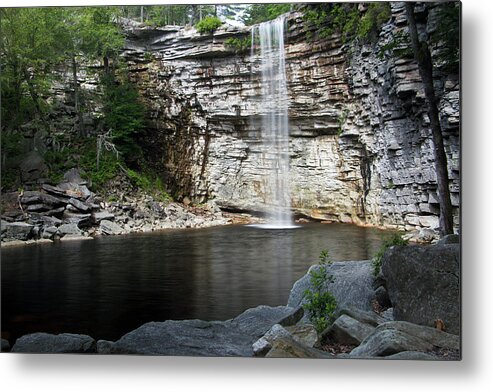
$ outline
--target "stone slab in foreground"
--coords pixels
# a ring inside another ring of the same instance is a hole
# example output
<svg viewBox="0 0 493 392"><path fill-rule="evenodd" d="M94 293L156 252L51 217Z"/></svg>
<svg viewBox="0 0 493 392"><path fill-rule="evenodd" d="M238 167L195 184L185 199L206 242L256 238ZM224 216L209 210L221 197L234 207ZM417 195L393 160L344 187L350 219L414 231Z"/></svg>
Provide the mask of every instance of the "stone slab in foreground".
<svg viewBox="0 0 493 392"><path fill-rule="evenodd" d="M217 356L226 357L231 356L250 357L254 355L252 344L269 330L275 324L285 324L287 320L293 320L292 316L297 310L284 306L273 307L265 306L261 306L249 309L234 319L223 321L212 321L192 320L156 322L147 323L125 335L116 342L98 342L99 353L108 354L166 355L171 356Z"/></svg>
<svg viewBox="0 0 493 392"><path fill-rule="evenodd" d="M89 336L85 335L73 334L65 333L56 335L45 333L36 333L23 336L16 341L11 351L21 353L96 353L96 341Z"/></svg>

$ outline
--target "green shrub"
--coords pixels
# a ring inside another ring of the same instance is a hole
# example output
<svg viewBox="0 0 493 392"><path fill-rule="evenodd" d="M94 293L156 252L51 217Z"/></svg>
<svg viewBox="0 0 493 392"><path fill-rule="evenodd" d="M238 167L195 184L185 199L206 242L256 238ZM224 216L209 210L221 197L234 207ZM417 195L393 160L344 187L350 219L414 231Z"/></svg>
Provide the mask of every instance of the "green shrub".
<svg viewBox="0 0 493 392"><path fill-rule="evenodd" d="M377 37L382 25L391 17L390 5L385 2L377 2L369 4L365 14L360 14L357 3L322 3L311 5L304 11L304 21L308 27L315 27L319 38L328 38L335 32L341 33L343 42L352 41L355 37L367 41L373 40Z"/></svg>
<svg viewBox="0 0 493 392"><path fill-rule="evenodd" d="M385 240L375 255L372 259L373 274L375 277L379 274L381 267L383 257L385 253L390 247L398 245L407 245L409 240L404 239L400 234L396 233L393 236Z"/></svg>
<svg viewBox="0 0 493 392"><path fill-rule="evenodd" d="M161 179L156 175L152 173L148 172L140 173L133 170L129 169L125 171L127 175L130 180L135 186L149 194L154 196L158 201L165 202L171 202L172 198L166 191Z"/></svg>
<svg viewBox="0 0 493 392"><path fill-rule="evenodd" d="M246 51L250 49L252 44L252 40L251 37L239 38L231 37L225 40L225 45L230 48L234 49L237 52L242 52Z"/></svg>
<svg viewBox="0 0 493 392"><path fill-rule="evenodd" d="M197 30L200 34L210 34L223 24L222 23L222 22L218 17L214 16L208 16L198 22L195 26Z"/></svg>
<svg viewBox="0 0 493 392"><path fill-rule="evenodd" d="M328 273L326 267L331 264L327 250L323 250L319 257L320 261L318 266L310 270L310 280L311 288L304 291L303 297L306 301L303 305L304 310L307 311L309 318L319 333L326 329L334 319L334 315L337 305L336 299L331 292L324 290L325 285L333 282L333 276Z"/></svg>

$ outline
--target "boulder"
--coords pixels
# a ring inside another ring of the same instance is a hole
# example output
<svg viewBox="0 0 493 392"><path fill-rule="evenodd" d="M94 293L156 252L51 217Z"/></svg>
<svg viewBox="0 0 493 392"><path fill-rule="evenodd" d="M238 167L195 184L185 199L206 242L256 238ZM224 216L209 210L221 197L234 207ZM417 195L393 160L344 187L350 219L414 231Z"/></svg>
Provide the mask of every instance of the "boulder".
<svg viewBox="0 0 493 392"><path fill-rule="evenodd" d="M417 245L409 246L396 246L389 249L385 254L382 260L382 271L385 277L388 294L394 310L393 314L395 320L401 320L432 327L437 319L443 320L447 331L457 335L460 331L460 244L437 244L435 245L421 246Z"/></svg>
<svg viewBox="0 0 493 392"><path fill-rule="evenodd" d="M71 183L79 185L86 185L87 181L81 178L79 170L75 168L73 168L64 173L64 174L63 178L66 183Z"/></svg>
<svg viewBox="0 0 493 392"><path fill-rule="evenodd" d="M91 225L90 224L91 214L86 214L74 213L66 210L63 214L63 219L64 223L69 224L75 224L79 227L83 227Z"/></svg>
<svg viewBox="0 0 493 392"><path fill-rule="evenodd" d="M43 230L41 237L44 239L51 239L57 234L58 230L59 229L55 226L46 226L48 227L44 227Z"/></svg>
<svg viewBox="0 0 493 392"><path fill-rule="evenodd" d="M355 308L347 307L349 308L344 308L339 311L337 315L346 315L363 323L373 326L377 326L387 321L387 320L377 314L373 311L363 311L359 309Z"/></svg>
<svg viewBox="0 0 493 392"><path fill-rule="evenodd" d="M437 243L437 245L455 244L459 244L460 242L460 236L456 234L449 234L451 235L447 235L440 239Z"/></svg>
<svg viewBox="0 0 493 392"><path fill-rule="evenodd" d="M440 359L435 356L431 354L422 352L414 351L402 351L402 352L384 357L385 359L392 360L435 360Z"/></svg>
<svg viewBox="0 0 493 392"><path fill-rule="evenodd" d="M89 198L92 194L88 188L84 185L80 185L76 183L69 182L65 182L57 185L57 188L62 189L67 197L77 198L78 199L85 200Z"/></svg>
<svg viewBox="0 0 493 392"><path fill-rule="evenodd" d="M10 350L10 342L9 344L8 340L2 338L1 341L1 352L9 352Z"/></svg>
<svg viewBox="0 0 493 392"><path fill-rule="evenodd" d="M374 291L372 287L373 279L371 261L347 261L345 262L336 262L326 267L328 271L334 278L334 282L327 284L325 288L333 294L337 301L338 309L350 307L362 310L368 311L372 310L371 302L374 297ZM290 293L287 306L296 307L300 306L304 303L303 294L305 290L310 288L310 276L309 272L314 268L325 268L317 265L311 267L308 273L306 274L295 283Z"/></svg>
<svg viewBox="0 0 493 392"><path fill-rule="evenodd" d="M22 196L20 200L23 205L28 205L32 204L37 205L41 205L39 204L45 205L47 210L67 204L67 200L60 197L55 196L45 193L37 191L25 191Z"/></svg>
<svg viewBox="0 0 493 392"><path fill-rule="evenodd" d="M292 337L288 336L282 336L277 339L272 343L272 347L268 353L266 354L266 358L301 358L324 359L333 359L336 357L329 353L310 347L304 345L299 342Z"/></svg>
<svg viewBox="0 0 493 392"><path fill-rule="evenodd" d="M63 224L58 227L58 231L61 236L68 235L82 235L82 231L79 229L78 225L74 223L69 223L71 224Z"/></svg>
<svg viewBox="0 0 493 392"><path fill-rule="evenodd" d="M100 225L101 232L108 235L119 235L124 233L124 229L120 226L114 222L107 220L101 220Z"/></svg>
<svg viewBox="0 0 493 392"><path fill-rule="evenodd" d="M253 342L252 348L255 356L265 356L272 347L272 343L277 339L284 336L291 336L291 334L283 327L279 324L274 324L267 332L267 333L254 343Z"/></svg>
<svg viewBox="0 0 493 392"><path fill-rule="evenodd" d="M45 163L43 157L36 151L31 151L22 157L19 167L21 174L22 181L25 183L34 183L39 179L45 177L48 172L48 168Z"/></svg>
<svg viewBox="0 0 493 392"><path fill-rule="evenodd" d="M375 298L378 303L381 307L386 309L392 306L388 293L384 286L379 286L375 291Z"/></svg>
<svg viewBox="0 0 493 392"><path fill-rule="evenodd" d="M299 326L293 325L285 328L279 324L274 324L269 331L252 345L252 348L255 356L265 356L272 347L274 341L282 337L289 337L306 346L312 347L318 342L318 336L315 328L311 325L303 325Z"/></svg>
<svg viewBox="0 0 493 392"><path fill-rule="evenodd" d="M103 346L105 353L120 354L167 355L206 356L254 356L252 345L273 326L292 314L292 308L282 306L276 307L260 306L246 311L234 319L223 321L186 320L180 321L169 320L164 322L150 322L127 334L114 343L105 342Z"/></svg>
<svg viewBox="0 0 493 392"><path fill-rule="evenodd" d="M434 328L415 324L403 321L391 321L380 325L376 328L379 330L397 330L420 339L431 344L435 347L453 350L460 350L460 336L447 333Z"/></svg>
<svg viewBox="0 0 493 392"><path fill-rule="evenodd" d="M306 325L301 325L289 326L284 328L289 332L293 338L304 345L309 347L313 347L317 344L318 340L318 333L313 325L308 324Z"/></svg>
<svg viewBox="0 0 493 392"><path fill-rule="evenodd" d="M74 198L70 198L68 202L74 207L78 210L84 212L88 212L91 210L91 206L79 200Z"/></svg>
<svg viewBox="0 0 493 392"><path fill-rule="evenodd" d="M5 224L5 230L4 234L6 238L24 241L29 239L33 230L33 225L23 222L9 222Z"/></svg>
<svg viewBox="0 0 493 392"><path fill-rule="evenodd" d="M57 335L42 333L35 333L33 334L23 336L16 341L12 349L12 352L26 353L96 353L96 343L94 339L86 335L82 335L65 333Z"/></svg>
<svg viewBox="0 0 493 392"><path fill-rule="evenodd" d="M373 326L363 323L344 314L343 314L325 331L321 335L321 340L323 341L327 339L340 344L357 346L376 329Z"/></svg>
<svg viewBox="0 0 493 392"><path fill-rule="evenodd" d="M112 220L115 218L114 214L111 213L107 211L102 211L98 212L93 212L91 216L91 219L94 224L98 224L103 220Z"/></svg>
<svg viewBox="0 0 493 392"><path fill-rule="evenodd" d="M404 351L419 351L421 352L432 351L433 345L418 338L394 329L383 329L379 330L377 327L374 332L367 337L361 344L350 352L350 357L365 358L374 357L387 356Z"/></svg>

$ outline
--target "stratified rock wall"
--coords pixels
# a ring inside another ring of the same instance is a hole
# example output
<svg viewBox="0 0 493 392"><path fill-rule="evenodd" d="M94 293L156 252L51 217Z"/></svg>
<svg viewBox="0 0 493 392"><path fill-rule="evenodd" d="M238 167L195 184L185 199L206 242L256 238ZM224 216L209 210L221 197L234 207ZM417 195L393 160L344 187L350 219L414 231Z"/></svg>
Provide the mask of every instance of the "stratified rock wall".
<svg viewBox="0 0 493 392"><path fill-rule="evenodd" d="M432 143L423 90L414 60L389 56L383 49L396 33L407 27L402 3L392 3L392 19L384 28L376 44L344 44L336 34L327 39L308 40L300 14L290 14L287 23L286 62L290 103L289 112L292 204L298 212L320 219L412 229L418 227L436 228L438 224L438 205ZM129 30L127 47L123 55L128 62L132 80L138 84L149 115L148 133L143 140L150 159L162 174L175 196L188 196L199 203L212 198L223 208L259 210L264 200L266 164L260 136L262 115L266 113L261 104L260 59L249 51L238 53L224 42L230 37L249 38L249 29L223 28L210 35L200 35L192 28L171 27L154 29L146 27ZM437 75L436 82L449 167L453 205L459 209L459 83L457 78ZM423 11L435 12L431 6Z"/></svg>

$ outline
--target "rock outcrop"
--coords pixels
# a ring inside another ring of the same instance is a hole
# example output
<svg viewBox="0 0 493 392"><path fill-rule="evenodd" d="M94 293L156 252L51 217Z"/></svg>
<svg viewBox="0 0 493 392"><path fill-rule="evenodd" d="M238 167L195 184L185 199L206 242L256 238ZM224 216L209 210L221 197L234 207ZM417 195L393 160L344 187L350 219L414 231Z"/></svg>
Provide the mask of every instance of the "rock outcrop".
<svg viewBox="0 0 493 392"><path fill-rule="evenodd" d="M389 249L385 254L382 260L382 271L385 279L390 301L392 303L394 319L401 320L434 327L436 320L441 320L444 324L447 331L456 334L460 333L460 244L440 244L425 246L396 246Z"/></svg>
<svg viewBox="0 0 493 392"><path fill-rule="evenodd" d="M147 323L135 330L127 334L114 343L105 341L98 344L99 352L105 354L123 354L209 356L254 356L252 344L275 324L284 324L286 320L297 321L292 319L293 308L280 306L276 307L260 306L246 311L232 320L224 321L210 321L194 320L155 322Z"/></svg>
<svg viewBox="0 0 493 392"><path fill-rule="evenodd" d="M438 226L438 204L433 150L423 93L416 64L412 59L392 56L384 49L395 36L407 28L402 3L391 3L392 17L384 27L376 44L343 44L338 34L322 39L308 39L302 17L298 14L289 14L286 47L286 61L290 106L289 110L291 174L290 181L293 209L317 219L370 224L407 229L425 228L433 230ZM150 156L167 179L168 185L193 200L202 201L213 198L221 207L239 210L263 210L266 168L260 139L262 118L260 64L258 55L246 52L238 53L225 43L229 37L240 39L250 36L249 28L226 28L208 36L198 35L193 29L140 27L128 31L127 49L123 55L128 62L132 80L139 86L150 120L147 138ZM455 75L436 79L451 181L452 202L457 211L459 200L459 81ZM435 6L431 5L421 11L429 13L428 24L419 26L423 31L432 29Z"/></svg>
<svg viewBox="0 0 493 392"><path fill-rule="evenodd" d="M72 334L66 333L55 335L44 333L36 333L23 336L16 341L11 351L19 353L96 353L96 341L91 337L86 335Z"/></svg>

